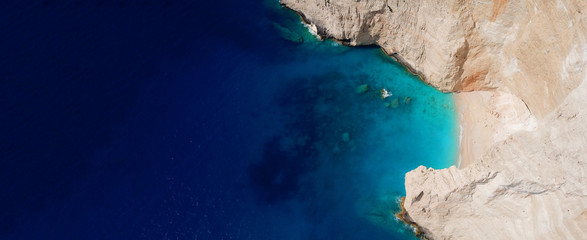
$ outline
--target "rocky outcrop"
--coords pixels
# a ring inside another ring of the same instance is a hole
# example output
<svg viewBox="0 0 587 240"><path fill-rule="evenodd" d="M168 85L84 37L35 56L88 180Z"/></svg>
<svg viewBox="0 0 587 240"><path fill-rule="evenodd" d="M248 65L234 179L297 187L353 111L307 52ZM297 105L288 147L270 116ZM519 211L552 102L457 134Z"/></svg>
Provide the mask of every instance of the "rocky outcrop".
<svg viewBox="0 0 587 240"><path fill-rule="evenodd" d="M478 154L465 156L471 164L467 167L436 170L421 167L406 174L406 198L403 205L409 218L420 226L425 236L437 239L580 239L587 235L587 82L587 2L580 0L536 1L530 0L511 1L503 0L484 1L380 0L281 0L282 4L296 11L323 36L335 38L349 45L361 45L376 44L421 76L423 80L440 90L450 92L483 91L482 104L481 113L472 115L487 116L485 120L466 124L485 124L477 128L468 128L463 134L478 137L484 145L477 150ZM488 132L480 135L466 131Z"/></svg>
<svg viewBox="0 0 587 240"><path fill-rule="evenodd" d="M315 25L319 35L335 38L350 45L363 45L376 44L382 47L385 51L416 71L428 83L443 91L464 91L498 89L511 92L523 100L534 114L543 116L560 104L567 94L582 81L585 50L585 14L581 10L587 11L587 3L579 0L569 1L518 1L496 0L492 1L372 0L281 0L282 4L302 14L306 21Z"/></svg>
<svg viewBox="0 0 587 240"><path fill-rule="evenodd" d="M477 239L585 239L587 228L587 182L585 178L587 171L587 150L585 146L587 130L587 113L581 109L587 106L587 83L583 83L570 94L557 109L547 116L537 131L519 132L494 145L487 154L469 167L462 169L451 168L439 171L421 167L406 174L407 195L404 205L409 215L420 225L426 228L426 233L436 238Z"/></svg>

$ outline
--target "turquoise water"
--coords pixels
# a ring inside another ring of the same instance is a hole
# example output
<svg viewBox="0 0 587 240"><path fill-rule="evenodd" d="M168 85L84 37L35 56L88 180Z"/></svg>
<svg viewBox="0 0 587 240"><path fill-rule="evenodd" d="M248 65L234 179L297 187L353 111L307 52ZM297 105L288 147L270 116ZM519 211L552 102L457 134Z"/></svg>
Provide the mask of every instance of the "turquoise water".
<svg viewBox="0 0 587 240"><path fill-rule="evenodd" d="M116 3L83 1L62 4L55 1L0 3L0 19L8 23L0 26L9 35L0 46L0 73L3 85L0 89L0 157L0 186L0 239L281 239L415 239L411 229L393 217L399 210L399 200L404 194L404 174L420 165L443 169L453 164L457 154L456 117L452 98L426 85L375 47L345 47L331 40L318 41L305 28L296 14L280 7L277 1L149 1ZM382 100L381 89L387 89L393 95Z"/></svg>
<svg viewBox="0 0 587 240"><path fill-rule="evenodd" d="M319 41L307 31L294 14L289 12L277 23L304 38L303 43L294 47L296 61L275 65L268 78L281 80L287 83L275 98L281 105L283 115L288 116L273 147L296 156L302 156L312 159L311 173L300 177L298 195L291 200L299 204L312 206L323 217L322 221L347 229L338 235L334 233L324 233L324 238L359 239L357 235L350 237L343 232L358 232L368 223L393 236L401 238L411 238L411 230L393 216L399 211L399 199L405 195L404 182L405 173L421 165L438 169L452 166L457 158L458 141L455 106L451 95L443 93L427 85L376 47L347 47L331 40ZM381 88L391 92L392 96L382 99ZM355 224L348 223L354 218ZM278 27L278 32L284 30Z"/></svg>

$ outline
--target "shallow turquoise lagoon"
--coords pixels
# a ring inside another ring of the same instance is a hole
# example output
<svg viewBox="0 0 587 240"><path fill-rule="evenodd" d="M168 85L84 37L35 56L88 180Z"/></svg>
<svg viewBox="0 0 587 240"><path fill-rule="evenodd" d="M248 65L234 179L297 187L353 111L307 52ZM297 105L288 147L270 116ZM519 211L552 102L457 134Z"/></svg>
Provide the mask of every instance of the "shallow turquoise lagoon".
<svg viewBox="0 0 587 240"><path fill-rule="evenodd" d="M331 40L319 41L309 33L296 14L279 6L277 0L258 1L227 0L223 1L148 1L115 3L83 1L64 4L54 1L33 4L22 1L2 5L5 39L1 68L0 109L3 119L0 151L4 161L1 179L0 239L196 239L309 240L353 239L364 240L415 239L412 229L395 218L404 189L404 174L420 165L437 168L449 167L456 160L458 140L455 109L451 95L442 93L425 84L375 47L345 47ZM381 98L382 88L391 95Z"/></svg>
<svg viewBox="0 0 587 240"><path fill-rule="evenodd" d="M455 108L452 96L441 92L427 85L376 47L347 47L331 40L319 41L310 34L294 13L276 7L273 11L279 12L279 17L274 17L271 23L274 30L284 43L287 61L257 67L264 68L256 78L268 79L259 89L279 89L265 92L267 99L273 100L263 108L274 114L265 116L274 120L264 133L264 148L263 153L250 169L251 181L260 199L273 206L287 206L293 217L288 220L295 222L294 226L307 226L291 239L303 239L311 236L317 239L412 239L411 229L396 219L394 214L398 212L400 198L405 195L404 182L405 173L421 165L438 169L452 166L457 158L458 138ZM388 91L392 95L383 99L382 89Z"/></svg>

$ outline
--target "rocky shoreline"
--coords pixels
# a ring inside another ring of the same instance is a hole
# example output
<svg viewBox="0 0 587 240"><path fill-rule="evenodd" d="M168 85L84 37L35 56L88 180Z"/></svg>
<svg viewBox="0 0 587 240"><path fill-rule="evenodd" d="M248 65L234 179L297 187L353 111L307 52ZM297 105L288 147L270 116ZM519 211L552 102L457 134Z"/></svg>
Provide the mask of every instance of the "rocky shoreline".
<svg viewBox="0 0 587 240"><path fill-rule="evenodd" d="M418 228L422 238L435 239L580 239L587 234L587 151L587 41L587 3L579 0L548 2L521 1L513 2L505 0L460 2L454 0L442 2L426 0L407 1L381 0L331 1L315 0L281 0L282 5L299 13L303 20L315 27L317 34L338 40L347 45L378 45L389 55L418 75L427 83L442 91L456 93L459 120L463 129L463 142L460 149L461 167L436 170L422 166L406 174L406 196L401 207L406 211L399 217Z"/></svg>
<svg viewBox="0 0 587 240"><path fill-rule="evenodd" d="M412 219L410 217L406 210L403 206L405 201L405 197L402 197L401 200L400 204L401 210L400 212L396 214L396 217L406 224L410 225L414 230L414 234L419 238L424 239L429 239L429 233L428 233Z"/></svg>

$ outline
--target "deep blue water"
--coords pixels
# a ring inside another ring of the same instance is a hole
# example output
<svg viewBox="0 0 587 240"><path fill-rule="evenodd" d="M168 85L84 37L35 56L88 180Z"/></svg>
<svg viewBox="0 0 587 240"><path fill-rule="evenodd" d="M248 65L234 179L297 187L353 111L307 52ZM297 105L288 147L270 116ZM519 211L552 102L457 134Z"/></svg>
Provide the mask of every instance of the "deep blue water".
<svg viewBox="0 0 587 240"><path fill-rule="evenodd" d="M280 7L276 1L229 1L207 1L120 1L116 3L77 1L65 4L49 1L18 3L0 2L0 122L0 239L412 239L411 229L395 219L399 199L404 193L403 179L406 172L421 165L443 168L454 163L457 148L456 121L452 97L427 86L377 49L370 47L348 48L331 41L318 41L306 31L295 14ZM382 87L394 94L385 100L380 97ZM287 36L303 39L303 43L288 41ZM366 83L366 91L359 90Z"/></svg>

